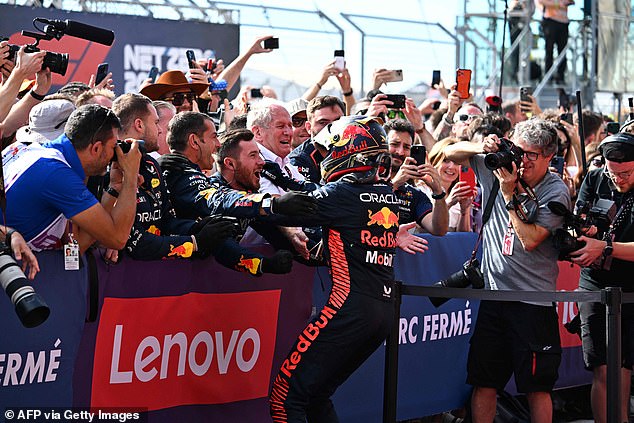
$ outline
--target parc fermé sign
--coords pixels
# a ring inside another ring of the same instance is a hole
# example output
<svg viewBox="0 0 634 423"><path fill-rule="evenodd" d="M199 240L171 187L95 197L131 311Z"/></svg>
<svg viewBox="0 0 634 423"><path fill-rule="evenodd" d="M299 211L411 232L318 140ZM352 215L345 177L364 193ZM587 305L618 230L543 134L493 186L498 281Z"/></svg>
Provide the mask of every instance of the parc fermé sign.
<svg viewBox="0 0 634 423"><path fill-rule="evenodd" d="M93 371L91 407L138 407L141 403L151 411L186 404L216 404L264 397L268 395L270 375L274 352L280 295L280 290L220 294L190 293L186 295L150 298L105 298L97 334Z"/></svg>

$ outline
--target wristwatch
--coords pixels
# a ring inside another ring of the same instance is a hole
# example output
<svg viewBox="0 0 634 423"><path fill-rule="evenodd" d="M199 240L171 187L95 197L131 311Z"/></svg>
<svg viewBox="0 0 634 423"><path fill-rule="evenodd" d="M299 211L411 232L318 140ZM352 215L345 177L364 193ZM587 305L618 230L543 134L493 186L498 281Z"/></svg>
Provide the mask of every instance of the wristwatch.
<svg viewBox="0 0 634 423"><path fill-rule="evenodd" d="M607 238L609 239L606 239L606 245L602 253L603 257L606 258L612 255L613 251L612 239L611 238Z"/></svg>
<svg viewBox="0 0 634 423"><path fill-rule="evenodd" d="M273 214L272 205L272 200L274 200L270 197L267 197L262 200L261 207L265 212L268 215Z"/></svg>
<svg viewBox="0 0 634 423"><path fill-rule="evenodd" d="M510 199L505 205L505 209L508 211L515 210L515 203L514 199Z"/></svg>
<svg viewBox="0 0 634 423"><path fill-rule="evenodd" d="M443 190L440 194L433 194L433 191L431 197L435 200L441 200L445 198L446 194L447 193Z"/></svg>

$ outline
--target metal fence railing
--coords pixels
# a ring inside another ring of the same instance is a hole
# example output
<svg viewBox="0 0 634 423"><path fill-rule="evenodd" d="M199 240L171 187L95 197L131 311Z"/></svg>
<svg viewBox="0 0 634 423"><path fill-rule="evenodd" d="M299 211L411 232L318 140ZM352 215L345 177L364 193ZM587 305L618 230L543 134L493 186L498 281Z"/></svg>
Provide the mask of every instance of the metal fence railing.
<svg viewBox="0 0 634 423"><path fill-rule="evenodd" d="M590 302L601 303L606 306L607 328L606 336L607 356L607 423L620 423L620 403L621 395L620 384L621 374L620 370L621 356L621 304L626 303L634 303L634 293L623 293L619 287L609 287L600 291L582 292L563 292L482 290L455 288L443 288L432 286L407 285L397 281L394 285L396 316L400 316L401 298L406 295L415 296L450 298L464 298L472 300L504 301L547 302ZM399 319L395 317L391 333L386 343L384 386L383 423L396 423L398 368L398 348Z"/></svg>

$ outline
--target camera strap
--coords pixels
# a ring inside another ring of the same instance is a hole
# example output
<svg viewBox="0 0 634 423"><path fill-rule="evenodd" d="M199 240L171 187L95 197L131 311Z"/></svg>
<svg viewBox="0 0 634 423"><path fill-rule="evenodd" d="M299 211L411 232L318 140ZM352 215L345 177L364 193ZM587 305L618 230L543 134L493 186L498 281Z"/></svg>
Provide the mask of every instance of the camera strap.
<svg viewBox="0 0 634 423"><path fill-rule="evenodd" d="M482 239L483 229L485 225L488 221L491 215L492 209L499 191L500 185L499 181L496 177L491 190L489 198L487 200L483 213L482 220L482 224L479 231L477 239L469 261L469 264L473 263L476 258L477 252Z"/></svg>

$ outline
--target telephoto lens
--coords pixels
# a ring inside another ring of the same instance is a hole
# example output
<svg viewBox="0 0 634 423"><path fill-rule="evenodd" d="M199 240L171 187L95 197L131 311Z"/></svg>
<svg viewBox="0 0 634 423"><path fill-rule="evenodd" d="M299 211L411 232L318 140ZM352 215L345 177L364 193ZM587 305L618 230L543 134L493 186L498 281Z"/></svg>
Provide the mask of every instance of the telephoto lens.
<svg viewBox="0 0 634 423"><path fill-rule="evenodd" d="M0 253L0 285L9 297L15 307L16 313L23 326L30 328L38 326L44 322L48 317L50 313L50 309L44 301L29 284L25 275L20 267L10 254L8 248L5 247Z"/></svg>
<svg viewBox="0 0 634 423"><path fill-rule="evenodd" d="M435 283L433 286L449 288L465 288L471 285L476 289L482 289L484 286L484 280L481 272L479 268L480 264L477 258L464 263L462 269L449 276L448 278ZM429 297L429 299L435 307L439 307L449 300L451 298Z"/></svg>

